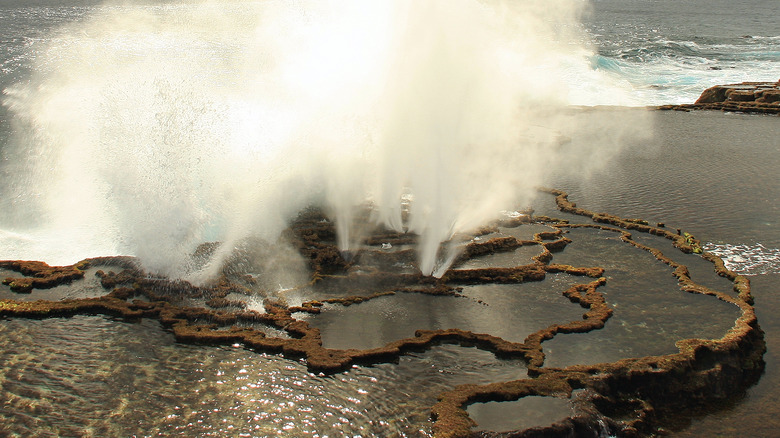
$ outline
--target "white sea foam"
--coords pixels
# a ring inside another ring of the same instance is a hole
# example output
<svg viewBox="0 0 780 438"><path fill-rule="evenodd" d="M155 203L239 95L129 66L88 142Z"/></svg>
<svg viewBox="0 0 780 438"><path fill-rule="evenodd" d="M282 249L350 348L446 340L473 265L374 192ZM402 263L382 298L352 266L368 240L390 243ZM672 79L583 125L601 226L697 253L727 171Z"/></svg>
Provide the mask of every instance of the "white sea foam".
<svg viewBox="0 0 780 438"><path fill-rule="evenodd" d="M780 273L780 248L768 248L761 244L722 244L708 243L702 246L704 250L712 253L722 258L726 267L733 271L743 275L751 275L774 274Z"/></svg>

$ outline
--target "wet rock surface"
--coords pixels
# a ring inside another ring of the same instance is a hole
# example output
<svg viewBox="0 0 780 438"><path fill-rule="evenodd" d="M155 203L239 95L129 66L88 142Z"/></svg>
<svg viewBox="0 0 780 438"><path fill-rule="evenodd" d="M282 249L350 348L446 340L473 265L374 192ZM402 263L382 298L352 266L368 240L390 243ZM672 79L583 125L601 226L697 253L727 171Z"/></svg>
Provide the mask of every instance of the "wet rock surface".
<svg viewBox="0 0 780 438"><path fill-rule="evenodd" d="M706 89L694 104L666 105L657 108L663 110L670 110L687 111L704 109L751 113L776 114L780 115L780 81L776 82L744 82L736 84L719 85Z"/></svg>
<svg viewBox="0 0 780 438"><path fill-rule="evenodd" d="M561 190L543 190L554 197L560 211L592 219L592 223L572 223L547 217L528 217L513 224L544 223L549 231L536 232L530 241L505 236L489 237L496 229L485 229L474 234L484 237L464 243L459 261L510 251L522 246L538 246L539 252L525 265L501 268L451 269L440 278L422 276L415 268L414 252L403 246L414 242L414 236L380 229L368 234L360 251L346 256L338 249L333 224L319 210L305 210L282 237L302 255L310 273L304 296L317 297L293 305L279 295L267 294L258 307L245 297L257 296L256 280L244 259L246 250L230 259L215 282L198 286L185 281L152 277L133 257L90 258L71 266L51 267L42 262L0 261L0 268L20 274L2 280L16 294L34 294L36 290L80 280L87 269L95 269L106 294L100 297L53 300L0 300L0 317L35 318L64 317L82 314L103 314L128 319L149 318L158 320L181 342L221 345L241 344L248 349L303 359L312 372L335 373L355 365L391 362L408 353L446 344L474 346L503 358L515 358L526 362L528 373L523 379L483 385L473 384L460 385L440 395L431 412L435 437L497 436L647 436L660 432L672 414L695 407L706 407L738 394L758 379L763 369L764 340L753 309L749 280L726 269L720 258L703 250L694 236L637 219L628 219L576 207ZM542 344L562 333L586 333L603 328L615 311L599 290L609 281L601 267L553 263L556 254L572 242L565 233L574 228L598 229L616 234L622 243L647 252L672 269L681 292L706 296L737 306L740 315L725 335L718 339L680 339L674 354L625 359L609 363L546 368ZM321 333L304 316L315 317L327 306L351 306L397 294L412 293L463 298L462 290L469 285L490 284L516 285L544 280L550 273L576 277L576 284L556 292L584 310L580 319L555 323L529 334L522 342L512 342L494 335L453 328L416 330L413 337L394 340L378 348L324 348ZM506 433L478 431L465 408L475 403L513 401L536 396L566 399L574 406L572 415L554 424ZM711 262L717 274L732 281L734 293L728 294L697 284L690 278L687 267L663 254L660 250L635 241L631 233L643 233L668 239L681 252L698 255ZM206 244L195 255L209 253L219 244Z"/></svg>

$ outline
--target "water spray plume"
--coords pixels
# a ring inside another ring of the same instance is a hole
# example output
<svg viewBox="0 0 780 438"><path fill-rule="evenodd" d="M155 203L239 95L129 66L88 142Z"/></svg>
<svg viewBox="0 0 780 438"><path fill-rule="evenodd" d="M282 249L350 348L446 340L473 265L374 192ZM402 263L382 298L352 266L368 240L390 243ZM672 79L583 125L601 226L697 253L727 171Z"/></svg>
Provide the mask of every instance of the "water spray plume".
<svg viewBox="0 0 780 438"><path fill-rule="evenodd" d="M17 135L2 153L18 166L4 169L7 192L2 215L4 256L67 263L89 256L120 253L138 256L149 270L172 276L193 275L192 252L199 243L216 240L225 243L208 266L216 270L235 244L251 235L273 241L300 210L310 205L323 206L336 222L341 248L347 252L360 242L351 229L355 209L370 200L377 220L390 228L419 233L419 267L423 274L442 275L454 258L455 245L441 245L456 233L467 231L530 200L545 172L586 160L562 156L578 149L605 157L619 147L611 133L626 122L583 118L570 104L627 102L623 93L590 68L588 48L577 21L585 4L580 1L332 1L206 2L150 6L106 6L53 34L30 79L4 90L4 103L13 115ZM403 199L410 199L408 221L401 218Z"/></svg>

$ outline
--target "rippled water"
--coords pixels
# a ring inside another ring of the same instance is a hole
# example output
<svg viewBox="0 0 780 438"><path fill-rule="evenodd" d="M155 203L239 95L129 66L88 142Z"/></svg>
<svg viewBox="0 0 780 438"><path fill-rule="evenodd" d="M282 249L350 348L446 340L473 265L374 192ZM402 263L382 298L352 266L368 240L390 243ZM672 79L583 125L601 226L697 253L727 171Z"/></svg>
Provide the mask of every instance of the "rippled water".
<svg viewBox="0 0 780 438"><path fill-rule="evenodd" d="M486 383L524 377L524 367L515 361L497 361L492 354L469 348L450 346L435 347L428 352L404 356L399 363L357 368L332 376L313 375L299 362L238 349L180 345L155 322L125 323L100 317L78 316L69 319L9 320L0 324L0 403L1 435L6 436L269 436L385 436L389 433L405 436L425 436L429 434L428 411L438 393L460 383Z"/></svg>

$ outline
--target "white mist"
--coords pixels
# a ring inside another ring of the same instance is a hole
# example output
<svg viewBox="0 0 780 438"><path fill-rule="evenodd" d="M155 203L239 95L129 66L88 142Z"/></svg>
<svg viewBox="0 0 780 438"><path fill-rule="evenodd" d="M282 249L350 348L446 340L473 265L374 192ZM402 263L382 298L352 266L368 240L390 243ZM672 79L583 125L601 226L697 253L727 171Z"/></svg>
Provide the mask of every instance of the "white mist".
<svg viewBox="0 0 780 438"><path fill-rule="evenodd" d="M368 200L375 206L377 220L394 229L420 233L419 266L423 274L443 275L456 253L441 247L455 233L475 228L504 211L528 203L546 171L565 169L573 161L581 172L594 156L602 160L620 147L615 132L629 125L614 113L606 120L583 119L569 105L597 103L626 104L625 94L590 68L589 51L577 22L587 3L575 0L531 1L428 0L215 2L151 5L105 5L84 21L67 26L51 36L30 80L5 90L4 104L12 111L18 135L2 153L21 164L8 180L23 201L3 203L3 258L41 259L53 263L71 263L90 255L127 254L139 256L148 269L171 276L193 275L189 255L201 241L226 242L201 277L216 270L235 244L250 235L273 241L301 209L312 204L323 206L336 221L341 247L348 251L359 241L352 231L353 210ZM560 145L569 140L580 146L583 156L562 155ZM411 194L409 223L401 223L402 196ZM13 220L22 210L37 222L26 227Z"/></svg>

